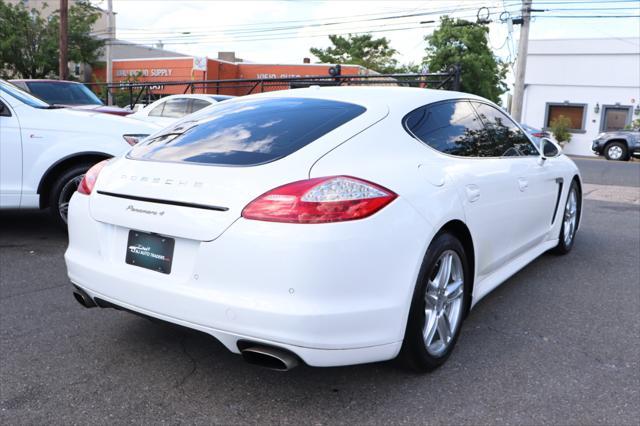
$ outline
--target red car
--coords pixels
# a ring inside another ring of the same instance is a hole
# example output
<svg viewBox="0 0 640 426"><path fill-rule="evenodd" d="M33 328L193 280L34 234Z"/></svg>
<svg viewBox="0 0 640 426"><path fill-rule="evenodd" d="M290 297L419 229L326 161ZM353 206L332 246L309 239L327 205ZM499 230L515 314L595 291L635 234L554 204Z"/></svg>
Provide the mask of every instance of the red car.
<svg viewBox="0 0 640 426"><path fill-rule="evenodd" d="M130 110L114 106L107 106L89 89L83 84L71 81L42 79L18 79L14 80L10 80L11 83L52 105L67 107L82 110L86 110L123 116L131 114Z"/></svg>

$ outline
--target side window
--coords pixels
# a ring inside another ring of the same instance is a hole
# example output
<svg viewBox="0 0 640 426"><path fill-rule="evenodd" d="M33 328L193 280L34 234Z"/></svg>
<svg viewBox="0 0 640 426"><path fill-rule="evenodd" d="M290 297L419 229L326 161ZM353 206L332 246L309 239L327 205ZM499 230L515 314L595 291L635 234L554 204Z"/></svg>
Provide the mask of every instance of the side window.
<svg viewBox="0 0 640 426"><path fill-rule="evenodd" d="M192 99L191 107L190 108L189 113L192 113L200 110L210 105L211 105L211 103L205 100L199 99Z"/></svg>
<svg viewBox="0 0 640 426"><path fill-rule="evenodd" d="M405 127L417 138L438 151L452 155L467 157L476 157L477 155L479 141L487 137L485 129L468 101L449 101L423 107L409 113L405 118Z"/></svg>
<svg viewBox="0 0 640 426"><path fill-rule="evenodd" d="M484 103L476 102L472 102L477 112L492 138L479 145L479 149L478 156L483 157L527 156L537 156L538 152L534 145L528 138L506 114L494 107Z"/></svg>
<svg viewBox="0 0 640 426"><path fill-rule="evenodd" d="M11 112L7 106L0 100L0 116L9 117L12 115Z"/></svg>
<svg viewBox="0 0 640 426"><path fill-rule="evenodd" d="M162 114L163 117L176 118L180 118L188 114L187 109L190 99L186 98L179 98L177 99L172 99L166 102Z"/></svg>
<svg viewBox="0 0 640 426"><path fill-rule="evenodd" d="M163 110L165 106L166 102L164 102L159 105L153 108L148 114L148 116L162 116Z"/></svg>

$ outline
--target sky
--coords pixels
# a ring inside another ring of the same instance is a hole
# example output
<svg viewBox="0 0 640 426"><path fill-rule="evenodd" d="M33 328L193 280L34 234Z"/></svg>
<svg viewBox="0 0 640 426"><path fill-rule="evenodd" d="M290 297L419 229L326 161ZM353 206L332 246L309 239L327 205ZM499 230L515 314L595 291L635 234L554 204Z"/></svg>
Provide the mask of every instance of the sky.
<svg viewBox="0 0 640 426"><path fill-rule="evenodd" d="M506 60L513 58L516 52L520 26L515 25L511 34L508 25L499 18L520 15L520 0L406 1L375 0L275 1L271 0L187 1L113 0L113 7L116 14L116 29L118 38L151 45L163 41L165 49L200 56L216 57L218 51L235 51L238 57L255 62L278 63L301 63L304 57L315 59L309 52L309 47L326 47L330 45L327 34L361 33L371 31L375 37L387 37L398 52L397 59L402 63L421 63L427 43L423 38L433 31L440 16L445 14L475 20L480 7L488 7L480 12L493 21L490 25L490 42L495 54ZM640 37L640 18L585 18L594 15L640 15L640 0L603 1L587 0L534 0L534 8L547 10L536 14L531 26L530 39L555 38L622 37ZM106 9L107 0L93 0L94 4Z"/></svg>
<svg viewBox="0 0 640 426"><path fill-rule="evenodd" d="M165 49L191 55L216 58L219 51L235 51L237 57L249 62L272 63L302 63L304 57L310 57L313 63L318 61L309 51L310 47L326 48L331 45L327 34L371 33L376 37L386 37L397 52L396 59L402 64L421 63L427 44L424 38L435 30L440 16L447 15L475 21L478 15L490 20L489 43L496 56L512 65L505 82L512 89L520 27L508 24L508 17L515 18L521 15L521 0L430 0L426 1L382 0L226 0L174 1L166 0L113 0L113 7L116 14L116 38L148 45L163 43ZM633 37L640 51L640 0L533 0L533 9L539 10L533 14L529 39L574 38ZM106 9L108 0L92 0L93 4Z"/></svg>

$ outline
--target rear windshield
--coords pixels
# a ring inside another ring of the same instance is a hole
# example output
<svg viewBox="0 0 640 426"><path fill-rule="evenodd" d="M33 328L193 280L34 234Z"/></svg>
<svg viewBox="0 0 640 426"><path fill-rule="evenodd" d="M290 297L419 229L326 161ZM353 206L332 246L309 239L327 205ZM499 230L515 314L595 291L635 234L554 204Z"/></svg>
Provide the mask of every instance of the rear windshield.
<svg viewBox="0 0 640 426"><path fill-rule="evenodd" d="M268 98L217 104L217 107L208 108L205 114L197 115L195 122L182 121L173 128L169 128L133 148L129 154L129 158L145 160L239 166L246 166L262 164L287 156L363 113L366 108L354 104L318 99L296 98Z"/></svg>

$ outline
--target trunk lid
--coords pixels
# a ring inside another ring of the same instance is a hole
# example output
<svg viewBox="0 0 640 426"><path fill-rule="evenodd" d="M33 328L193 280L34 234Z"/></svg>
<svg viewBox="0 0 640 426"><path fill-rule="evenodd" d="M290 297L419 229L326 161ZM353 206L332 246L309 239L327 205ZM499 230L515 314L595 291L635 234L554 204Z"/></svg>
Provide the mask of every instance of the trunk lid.
<svg viewBox="0 0 640 426"><path fill-rule="evenodd" d="M362 115L328 133L306 146L279 160L256 166L221 166L179 162L166 162L121 158L114 160L102 170L92 193L90 203L90 213L95 220L131 229L174 237L205 241L214 240L239 218L244 207L255 198L273 188L297 180L307 179L312 165L322 156L350 138L384 118L388 112L387 106L370 108Z"/></svg>

